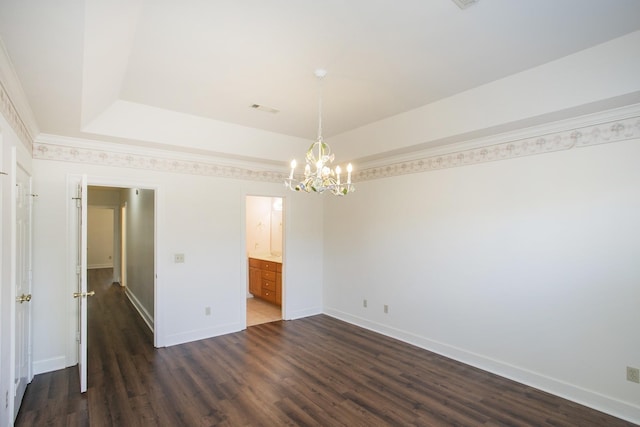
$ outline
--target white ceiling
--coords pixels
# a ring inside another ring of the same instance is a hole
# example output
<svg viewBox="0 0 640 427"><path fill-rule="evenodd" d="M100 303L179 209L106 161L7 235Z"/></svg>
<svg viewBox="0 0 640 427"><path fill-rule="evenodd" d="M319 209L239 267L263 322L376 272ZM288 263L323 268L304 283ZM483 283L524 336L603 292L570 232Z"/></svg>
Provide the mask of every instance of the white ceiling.
<svg viewBox="0 0 640 427"><path fill-rule="evenodd" d="M321 66L329 71L324 83L324 134L329 137L455 94L565 56L640 29L640 0L481 0L463 11L450 0L217 0L0 0L0 36L12 61L41 132L63 136L194 146L193 139L207 140L208 134L195 135L196 129L208 129L214 139L215 129L248 127L309 140L316 136L318 86L313 71ZM254 102L280 110L275 115L250 108ZM234 152L233 145L222 151ZM208 149L205 142L197 147Z"/></svg>

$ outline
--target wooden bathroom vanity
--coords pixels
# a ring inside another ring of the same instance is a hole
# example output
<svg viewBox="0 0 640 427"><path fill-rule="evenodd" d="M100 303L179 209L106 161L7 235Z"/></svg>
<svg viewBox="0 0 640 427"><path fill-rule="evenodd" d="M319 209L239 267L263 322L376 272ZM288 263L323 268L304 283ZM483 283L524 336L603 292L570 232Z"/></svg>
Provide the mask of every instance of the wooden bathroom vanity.
<svg viewBox="0 0 640 427"><path fill-rule="evenodd" d="M262 299L280 306L282 299L282 263L260 258L253 258L248 258L249 276L249 292L255 297Z"/></svg>

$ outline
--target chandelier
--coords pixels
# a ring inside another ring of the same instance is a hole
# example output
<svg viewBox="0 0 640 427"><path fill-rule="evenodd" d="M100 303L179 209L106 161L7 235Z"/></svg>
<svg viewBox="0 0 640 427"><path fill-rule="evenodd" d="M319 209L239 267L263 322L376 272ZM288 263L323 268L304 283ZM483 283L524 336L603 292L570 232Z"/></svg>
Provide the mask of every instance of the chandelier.
<svg viewBox="0 0 640 427"><path fill-rule="evenodd" d="M305 159L304 180L297 182L293 179L297 163L295 159L291 161L291 170L288 179L285 180L285 186L292 190L297 191L313 192L322 193L327 191L335 195L342 196L354 191L355 189L351 181L352 166L350 162L347 166L347 171L346 182L341 181L341 168L337 165L334 170L330 166L334 159L334 155L331 150L328 144L323 141L322 134L322 91L320 87L318 115L318 135L317 139L309 148L306 153ZM314 72L318 80L320 86L323 78L327 75L326 70L319 69Z"/></svg>

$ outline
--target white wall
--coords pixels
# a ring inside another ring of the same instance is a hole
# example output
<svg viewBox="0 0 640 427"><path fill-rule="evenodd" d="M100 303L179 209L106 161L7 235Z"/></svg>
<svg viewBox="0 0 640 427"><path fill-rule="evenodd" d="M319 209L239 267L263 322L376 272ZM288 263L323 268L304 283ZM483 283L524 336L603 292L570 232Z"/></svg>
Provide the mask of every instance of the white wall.
<svg viewBox="0 0 640 427"><path fill-rule="evenodd" d="M254 253L271 253L271 212L272 210L270 197L252 196L248 196L246 202L246 240L247 254Z"/></svg>
<svg viewBox="0 0 640 427"><path fill-rule="evenodd" d="M88 205L96 207L110 207L112 208L119 207L121 203L120 189L116 188L90 186L88 189Z"/></svg>
<svg viewBox="0 0 640 427"><path fill-rule="evenodd" d="M281 184L250 181L116 167L34 159L34 186L40 195L34 214L35 227L34 286L46 305L38 306L38 318L34 324L34 359L37 373L75 364L75 350L72 331L74 307L70 289L67 253L58 249L63 244L68 245L67 214L71 201L67 189L67 174L89 173L89 184L119 186L129 185L155 189L157 215L156 232L157 239L156 254L157 289L155 322L159 345L170 345L240 330L245 327L246 267L244 220L246 194L259 194L286 197L287 219L284 282L285 302L284 311L287 319L320 313L322 309L322 276L309 277L308 271L322 271L322 199L287 192ZM173 263L175 253L185 253L185 264ZM205 316L205 306L212 307L211 315Z"/></svg>
<svg viewBox="0 0 640 427"><path fill-rule="evenodd" d="M112 248L112 256L111 261L113 268L113 274L112 281L120 284L122 280L121 275L121 204L120 197L121 189L108 187L88 186L88 200L89 211L93 208L111 209L113 221L111 228L113 232L112 239L113 243ZM88 264L91 265L90 254L88 254ZM89 220L88 227L91 227L91 221ZM91 239L89 234L88 239ZM90 241L87 245L90 246Z"/></svg>
<svg viewBox="0 0 640 427"><path fill-rule="evenodd" d="M494 372L640 422L640 386L625 380L625 366L640 366L640 346L637 329L640 324L640 261L640 186L640 139L358 183L358 191L344 199L326 199L324 273L325 312ZM383 304L389 304L389 314L383 314ZM365 297L369 308L362 308Z"/></svg>
<svg viewBox="0 0 640 427"><path fill-rule="evenodd" d="M282 211L275 208L277 201L282 202L282 198L258 196L248 196L246 204L246 224L247 252L249 256L252 253L272 254L277 255L282 253L283 227L283 218Z"/></svg>
<svg viewBox="0 0 640 427"><path fill-rule="evenodd" d="M506 143L535 153L538 142L545 144L541 154L555 144L580 145L582 140L606 140L619 132L617 120L629 120L622 128L636 136L638 107L613 108L637 103L640 98L640 31L606 43L332 138L331 142L344 158L356 158L356 192L343 200L328 199L325 206L325 309L328 313L625 418L640 423L640 387L626 380L625 366L640 367L640 343L634 330L640 323L640 312L634 307L640 299L640 268L636 258L640 250L638 167L631 161L639 155L638 140L439 170L357 183L358 176L392 176L420 165L415 159L472 163L484 153L477 146ZM383 314L382 305L389 304L390 314ZM362 299L368 299L369 309L362 308Z"/></svg>
<svg viewBox="0 0 640 427"><path fill-rule="evenodd" d="M284 225L283 210L283 200L280 198L271 198L271 222L270 243L271 253L275 255L281 254L283 249L283 229Z"/></svg>
<svg viewBox="0 0 640 427"><path fill-rule="evenodd" d="M155 240L155 195L153 189L144 189L132 188L121 190L122 199L126 204L126 275L126 284L127 290L135 305L142 313L147 322L153 328L154 311Z"/></svg>
<svg viewBox="0 0 640 427"><path fill-rule="evenodd" d="M113 263L114 251L114 210L111 208L102 208L89 206L87 214L87 263L89 269L106 268L111 268L115 265Z"/></svg>

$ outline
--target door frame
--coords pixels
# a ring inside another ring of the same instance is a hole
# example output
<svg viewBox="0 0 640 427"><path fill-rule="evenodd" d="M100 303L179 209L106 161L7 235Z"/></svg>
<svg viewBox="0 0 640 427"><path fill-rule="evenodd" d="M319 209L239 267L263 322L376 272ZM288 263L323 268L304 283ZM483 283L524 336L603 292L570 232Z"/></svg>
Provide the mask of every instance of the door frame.
<svg viewBox="0 0 640 427"><path fill-rule="evenodd" d="M283 204L282 217L282 261L283 265L282 274L282 289L281 312L282 320L290 320L287 316L287 290L284 264L286 260L286 239L288 232L289 204L289 200L284 194L260 193L243 193L241 208L242 233L241 237L242 241L241 250L241 264L242 268L241 272L242 284L241 290L242 298L241 309L243 329L247 329L246 313L247 301L247 294L249 275L248 277L247 255L249 251L247 247L247 227L246 223L247 213L247 198L251 197L278 198L282 199Z"/></svg>
<svg viewBox="0 0 640 427"><path fill-rule="evenodd" d="M161 213L160 209L162 197L162 188L157 184L113 177L87 175L87 186L110 187L129 189L148 189L154 191L154 296L154 348L163 347L165 341L164 337L165 325L163 313L163 298L162 281L158 279L160 267L158 263L158 256L162 243L158 231L158 225L161 220ZM74 185L80 183L82 179L82 174L67 174L67 232L68 240L67 245L68 249L67 262L67 311L70 315L68 321L68 331L66 359L66 366L75 366L78 362L76 334L78 312L72 295L76 287L76 268L77 240L74 236L76 224L75 204L71 203L75 195L73 191Z"/></svg>

